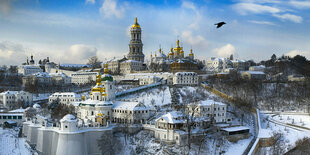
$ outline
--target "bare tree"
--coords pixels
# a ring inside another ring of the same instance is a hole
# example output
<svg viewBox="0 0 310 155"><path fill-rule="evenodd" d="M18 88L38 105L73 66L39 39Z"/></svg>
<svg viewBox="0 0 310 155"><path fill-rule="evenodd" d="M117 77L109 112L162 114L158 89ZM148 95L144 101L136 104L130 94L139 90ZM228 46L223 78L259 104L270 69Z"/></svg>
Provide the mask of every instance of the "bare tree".
<svg viewBox="0 0 310 155"><path fill-rule="evenodd" d="M284 139L283 133L275 132L274 131L272 138L272 142L273 140L274 144L271 149L272 149L272 153L275 155L280 155L284 154L286 149L286 145Z"/></svg>
<svg viewBox="0 0 310 155"><path fill-rule="evenodd" d="M87 64L91 65L93 69L95 68L99 68L100 66L100 61L97 56L93 56L88 59L88 63Z"/></svg>
<svg viewBox="0 0 310 155"><path fill-rule="evenodd" d="M117 154L117 150L120 150L122 145L120 144L122 144L118 138L116 138L112 132L112 131L110 132L104 132L101 136L97 141L98 146L101 151L102 155L113 155Z"/></svg>

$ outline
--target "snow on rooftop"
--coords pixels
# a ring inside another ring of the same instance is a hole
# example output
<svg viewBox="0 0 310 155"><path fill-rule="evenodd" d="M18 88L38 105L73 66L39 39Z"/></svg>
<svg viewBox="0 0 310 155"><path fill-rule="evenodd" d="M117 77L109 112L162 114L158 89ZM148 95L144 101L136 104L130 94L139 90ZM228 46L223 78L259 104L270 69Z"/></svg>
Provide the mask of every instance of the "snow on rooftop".
<svg viewBox="0 0 310 155"><path fill-rule="evenodd" d="M59 73L61 72L57 73L50 73L50 76L55 76L68 77L65 73Z"/></svg>
<svg viewBox="0 0 310 155"><path fill-rule="evenodd" d="M25 92L23 91L7 91L0 93L0 95L10 94L14 95Z"/></svg>
<svg viewBox="0 0 310 155"><path fill-rule="evenodd" d="M75 116L71 114L68 114L64 116L60 121L61 122L77 122L78 121Z"/></svg>
<svg viewBox="0 0 310 155"><path fill-rule="evenodd" d="M97 105L95 106L99 105L97 106L105 105L106 106L114 104L113 103L109 101L104 101L94 100L88 99L88 100L80 102L76 102L75 104L79 104L77 103L87 105L94 105L92 106Z"/></svg>
<svg viewBox="0 0 310 155"><path fill-rule="evenodd" d="M221 102L219 102L212 100L203 100L205 101L200 101L201 106L210 106L214 104L217 105L223 105L221 106L227 105Z"/></svg>
<svg viewBox="0 0 310 155"><path fill-rule="evenodd" d="M38 109L42 107L40 105L36 103L36 104L33 105L33 108Z"/></svg>
<svg viewBox="0 0 310 155"><path fill-rule="evenodd" d="M144 106L144 105L139 102L127 101L118 101L113 104L113 109L131 110L148 110L148 108Z"/></svg>
<svg viewBox="0 0 310 155"><path fill-rule="evenodd" d="M183 113L181 112L175 111L173 111L168 113L164 115L163 115L155 120L156 121L163 119L164 120L168 123L176 124L179 123L184 123L183 117Z"/></svg>
<svg viewBox="0 0 310 155"><path fill-rule="evenodd" d="M234 127L228 127L220 129L228 132L240 131L245 130L249 130L249 128L244 126L236 126Z"/></svg>
<svg viewBox="0 0 310 155"><path fill-rule="evenodd" d="M59 66L64 67L91 67L91 65L83 64L62 64Z"/></svg>
<svg viewBox="0 0 310 155"><path fill-rule="evenodd" d="M39 72L37 73L31 74L37 77L51 77L50 74L51 73L43 72Z"/></svg>
<svg viewBox="0 0 310 155"><path fill-rule="evenodd" d="M10 112L17 112L21 113L25 112L26 109L20 108L21 109L17 109L9 111Z"/></svg>
<svg viewBox="0 0 310 155"><path fill-rule="evenodd" d="M142 63L142 62L134 60L127 60L121 63L135 62L138 63Z"/></svg>
<svg viewBox="0 0 310 155"><path fill-rule="evenodd" d="M247 71L243 72L243 73L247 72L251 74L266 74L264 72L258 71Z"/></svg>

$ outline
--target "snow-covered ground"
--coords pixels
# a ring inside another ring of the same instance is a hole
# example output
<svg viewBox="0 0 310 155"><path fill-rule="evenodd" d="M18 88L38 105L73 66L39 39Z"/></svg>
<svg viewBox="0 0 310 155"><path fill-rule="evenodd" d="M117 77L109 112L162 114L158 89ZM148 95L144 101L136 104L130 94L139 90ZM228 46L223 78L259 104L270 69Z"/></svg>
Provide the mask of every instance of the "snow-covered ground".
<svg viewBox="0 0 310 155"><path fill-rule="evenodd" d="M124 99L133 100L139 101L143 103L147 106L154 108L155 106L159 106L160 107L164 105L166 105L171 103L171 95L169 89L169 87L165 86L164 86L160 88L156 88L144 91L145 92L138 93L124 97ZM155 101L152 101L153 100Z"/></svg>
<svg viewBox="0 0 310 155"><path fill-rule="evenodd" d="M225 153L225 154L230 155L239 155L243 154L243 153L248 146L253 137L251 137L247 139L240 140L236 143L234 143L228 142L228 146L229 146Z"/></svg>
<svg viewBox="0 0 310 155"><path fill-rule="evenodd" d="M10 129L6 129L0 128L0 154L3 155L30 155L34 154L36 155L37 153L31 149L27 142L26 144L25 138L18 138L17 136L18 134L18 130Z"/></svg>
<svg viewBox="0 0 310 155"><path fill-rule="evenodd" d="M308 115L276 115L272 118L275 120L280 122L292 124L300 126L304 126L305 127L310 128L310 116Z"/></svg>
<svg viewBox="0 0 310 155"><path fill-rule="evenodd" d="M260 115L262 128L267 131L266 132L266 133L269 132L269 135L272 136L274 132L275 133L282 133L284 138L284 143L285 147L283 148L285 153L286 152L295 147L295 142L298 140L303 138L304 137L310 137L310 131L296 128L291 128L282 124L282 125L274 123L267 121L267 117L270 120L272 120L274 114L265 114L261 113ZM271 148L265 148L260 151L266 153L271 152L270 149ZM297 118L296 123L299 118L304 118L304 117L296 115L294 115L290 118L295 118L296 120ZM283 117L282 119L284 119L281 121L287 121L291 123L292 120L287 120L287 117ZM275 120L278 119L279 119L280 122L280 117L276 118L278 117L274 116Z"/></svg>

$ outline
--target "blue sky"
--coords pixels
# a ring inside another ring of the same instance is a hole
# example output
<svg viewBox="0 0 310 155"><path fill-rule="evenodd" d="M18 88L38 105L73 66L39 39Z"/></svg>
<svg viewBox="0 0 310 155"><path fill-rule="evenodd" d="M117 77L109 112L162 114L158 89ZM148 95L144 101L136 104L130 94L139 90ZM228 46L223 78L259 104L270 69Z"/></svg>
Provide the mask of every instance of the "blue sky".
<svg viewBox="0 0 310 155"><path fill-rule="evenodd" d="M89 57L96 55L102 60L114 57L122 57L128 53L129 31L136 15L143 31L144 52L148 60L151 52L157 52L160 44L165 53L169 52L170 46L175 46L175 42L178 37L187 55L192 46L196 58L205 59L215 56L226 57L233 53L236 58L260 60L269 58L274 53L279 56L283 54L293 56L300 53L310 59L310 0L210 0L192 1L180 0L176 1L168 0L126 1L116 0L0 0L0 65L7 64L19 64L25 61L26 57L33 54L36 60L49 56L52 61L63 63L86 63ZM219 29L215 29L214 22L225 21L227 25Z"/></svg>

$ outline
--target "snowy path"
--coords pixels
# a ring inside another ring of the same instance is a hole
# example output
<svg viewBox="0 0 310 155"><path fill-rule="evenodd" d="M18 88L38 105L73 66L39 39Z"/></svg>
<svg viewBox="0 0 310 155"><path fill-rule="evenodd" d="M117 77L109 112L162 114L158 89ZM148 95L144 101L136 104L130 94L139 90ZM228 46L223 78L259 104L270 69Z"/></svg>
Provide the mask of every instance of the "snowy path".
<svg viewBox="0 0 310 155"><path fill-rule="evenodd" d="M17 132L12 129L4 129L0 128L0 154L3 155L13 155L11 154L18 155L29 155L33 154L30 147L26 142L24 138L18 138L17 136Z"/></svg>

